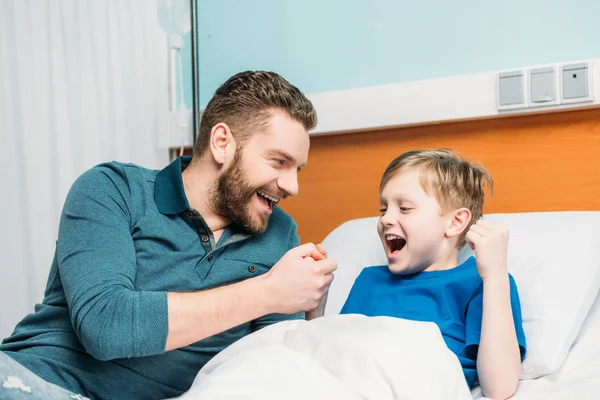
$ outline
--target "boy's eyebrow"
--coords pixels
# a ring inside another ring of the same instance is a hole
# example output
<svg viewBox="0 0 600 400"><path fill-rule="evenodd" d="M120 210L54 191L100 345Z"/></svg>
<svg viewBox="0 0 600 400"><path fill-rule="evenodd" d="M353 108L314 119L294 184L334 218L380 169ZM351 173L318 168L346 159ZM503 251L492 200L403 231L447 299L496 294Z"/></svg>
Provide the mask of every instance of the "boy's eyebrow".
<svg viewBox="0 0 600 400"><path fill-rule="evenodd" d="M272 149L267 152L273 155L277 155L293 163L294 164L298 164L298 162L292 155L285 151L278 149ZM307 162L304 162L304 163L297 165L301 168L307 165Z"/></svg>
<svg viewBox="0 0 600 400"><path fill-rule="evenodd" d="M414 201L408 195L404 194L399 194L401 195L395 195L388 199L390 201L402 202L405 201L410 203L414 203ZM386 200L382 197L380 195L380 204L382 204L386 202Z"/></svg>

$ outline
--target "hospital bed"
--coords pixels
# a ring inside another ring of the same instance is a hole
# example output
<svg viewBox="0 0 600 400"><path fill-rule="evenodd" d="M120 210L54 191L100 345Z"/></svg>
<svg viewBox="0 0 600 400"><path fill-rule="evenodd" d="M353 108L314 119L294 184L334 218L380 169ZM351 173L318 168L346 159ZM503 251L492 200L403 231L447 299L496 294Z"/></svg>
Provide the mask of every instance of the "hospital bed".
<svg viewBox="0 0 600 400"><path fill-rule="evenodd" d="M600 285L600 212L551 212L496 214L483 216L507 225L510 232L508 262L509 271L517 281L522 307L523 325L527 341L528 350L517 392L513 398L517 400L550 399L600 399L600 300L598 296ZM338 269L330 289L325 315L334 315L339 312L355 279L364 267L386 264L386 258L376 231L377 217L350 220L331 232L323 242L330 257L338 261ZM468 246L459 253L459 262L473 254ZM472 390L473 399L484 399L479 386Z"/></svg>
<svg viewBox="0 0 600 400"><path fill-rule="evenodd" d="M209 399L330 399L359 400L434 399L485 399L477 385L469 392L457 359L447 348L435 324L394 318L339 315L354 281L362 269L369 266L386 264L386 258L376 231L377 217L350 220L337 227L323 241L329 257L337 261L338 267L328 295L325 317L310 321L289 321L269 326L234 343L210 361L199 373L191 389L178 399L184 400ZM600 399L600 273L600 212L572 212L539 212L483 215L485 219L497 221L509 227L508 267L518 286L527 345L527 351L518 388L513 398L519 400ZM458 255L458 263L473 255L468 245Z"/></svg>

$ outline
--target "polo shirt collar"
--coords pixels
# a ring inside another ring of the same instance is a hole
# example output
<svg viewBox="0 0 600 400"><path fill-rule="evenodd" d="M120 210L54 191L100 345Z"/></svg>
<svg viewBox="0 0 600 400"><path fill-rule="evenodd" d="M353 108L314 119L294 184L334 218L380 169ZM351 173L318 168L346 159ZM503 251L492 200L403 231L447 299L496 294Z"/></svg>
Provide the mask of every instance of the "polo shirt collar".
<svg viewBox="0 0 600 400"><path fill-rule="evenodd" d="M191 161L191 156L181 156L176 159L166 167L158 173L156 177L154 198L158 209L162 214L173 215L178 214L190 208L184 189L182 174L183 170L188 166Z"/></svg>

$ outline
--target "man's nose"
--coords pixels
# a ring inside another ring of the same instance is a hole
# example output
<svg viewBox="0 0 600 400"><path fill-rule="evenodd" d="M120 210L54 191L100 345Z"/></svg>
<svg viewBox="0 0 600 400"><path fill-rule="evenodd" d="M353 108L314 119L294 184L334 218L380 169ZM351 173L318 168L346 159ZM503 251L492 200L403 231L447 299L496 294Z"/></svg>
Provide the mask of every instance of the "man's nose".
<svg viewBox="0 0 600 400"><path fill-rule="evenodd" d="M297 176L297 170L290 170L289 172L283 173L280 177L278 181L278 185L280 189L286 192L288 196L296 196L299 191L299 186Z"/></svg>

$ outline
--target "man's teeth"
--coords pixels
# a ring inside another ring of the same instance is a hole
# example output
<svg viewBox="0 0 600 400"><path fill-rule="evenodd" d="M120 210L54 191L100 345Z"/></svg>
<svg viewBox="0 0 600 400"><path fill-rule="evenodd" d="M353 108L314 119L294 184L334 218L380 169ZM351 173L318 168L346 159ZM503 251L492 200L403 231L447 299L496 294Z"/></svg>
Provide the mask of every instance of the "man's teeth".
<svg viewBox="0 0 600 400"><path fill-rule="evenodd" d="M259 191L258 193L262 196L271 201L274 203L276 203L280 200L276 198L275 198L264 193Z"/></svg>

